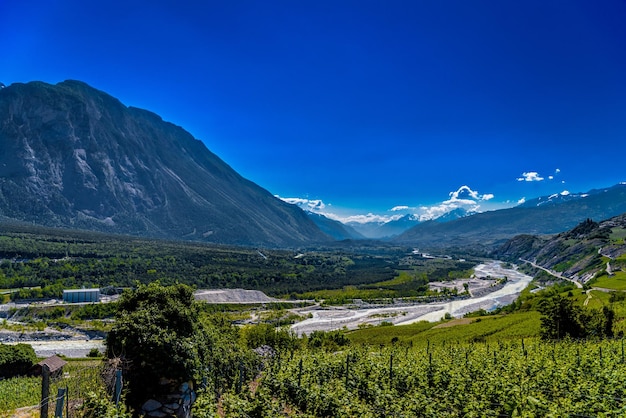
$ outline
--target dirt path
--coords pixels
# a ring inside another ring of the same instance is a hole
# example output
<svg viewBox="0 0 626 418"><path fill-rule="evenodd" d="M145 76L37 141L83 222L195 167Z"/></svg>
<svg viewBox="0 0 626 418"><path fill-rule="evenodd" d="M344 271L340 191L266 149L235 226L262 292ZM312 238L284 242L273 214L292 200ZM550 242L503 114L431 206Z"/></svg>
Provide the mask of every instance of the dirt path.
<svg viewBox="0 0 626 418"><path fill-rule="evenodd" d="M39 418L40 414L40 410L38 405L36 406L31 406L19 408L12 411L6 412L0 412L0 418Z"/></svg>

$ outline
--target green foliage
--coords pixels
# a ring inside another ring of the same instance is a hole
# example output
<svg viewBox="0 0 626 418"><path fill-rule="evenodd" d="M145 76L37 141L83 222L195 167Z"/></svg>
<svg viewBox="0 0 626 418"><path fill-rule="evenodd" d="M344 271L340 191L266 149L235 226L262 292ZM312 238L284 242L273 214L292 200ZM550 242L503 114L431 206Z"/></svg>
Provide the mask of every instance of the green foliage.
<svg viewBox="0 0 626 418"><path fill-rule="evenodd" d="M41 394L41 377L13 377L15 378L0 379L0 417L3 411L10 411L25 406L36 405L39 403Z"/></svg>
<svg viewBox="0 0 626 418"><path fill-rule="evenodd" d="M408 325L388 327L372 327L348 332L347 337L352 341L353 345L390 345L392 339L397 338L400 345L424 345L428 341L432 343L456 343L485 342L494 343L514 339L539 337L540 328L539 313L531 311L504 315L490 315L485 317L472 319L471 323L459 320L458 325L454 321L445 325L423 321Z"/></svg>
<svg viewBox="0 0 626 418"><path fill-rule="evenodd" d="M10 377L24 375L28 373L37 360L37 358L31 345L25 344L18 344L14 345L0 344L0 377Z"/></svg>
<svg viewBox="0 0 626 418"><path fill-rule="evenodd" d="M283 359L271 365L253 394L247 391L240 393L228 392L223 398L225 416L242 417L302 416L307 417L412 417L555 416L623 416L626 410L623 394L626 390L624 378L626 367L619 341L573 343L569 342L545 343L536 339L526 340L517 339L495 344L440 343L407 347L396 346L374 350L362 347L350 347L338 352L310 348L298 352L290 359Z"/></svg>
<svg viewBox="0 0 626 418"><path fill-rule="evenodd" d="M613 336L613 324L615 316L614 311L606 306L599 310L594 310L581 307L574 304L574 300L570 298L557 293L553 293L544 297L538 304L538 310L542 314L541 321L541 338L548 340L559 340L567 337L576 339L592 337L599 338L608 338Z"/></svg>
<svg viewBox="0 0 626 418"><path fill-rule="evenodd" d="M78 306L76 309L72 310L71 317L72 319L76 320L99 319L110 318L114 317L117 310L117 303L113 302L109 303L97 303L82 305Z"/></svg>
<svg viewBox="0 0 626 418"><path fill-rule="evenodd" d="M300 343L296 335L286 328L276 328L270 324L260 324L243 327L240 331L243 345L251 349L266 345L280 351L285 350L293 350L297 348Z"/></svg>
<svg viewBox="0 0 626 418"><path fill-rule="evenodd" d="M626 290L626 271L618 271L614 272L613 276L603 275L599 276L591 282L592 286L597 287L611 289L619 290L623 291Z"/></svg>
<svg viewBox="0 0 626 418"><path fill-rule="evenodd" d="M100 388L95 390L89 391L85 394L84 402L80 408L82 418L131 418L131 414L127 412L124 404L121 402L118 409L110 399L110 396L103 390Z"/></svg>
<svg viewBox="0 0 626 418"><path fill-rule="evenodd" d="M92 348L87 355L87 357L99 357L102 355L98 349L99 348Z"/></svg>
<svg viewBox="0 0 626 418"><path fill-rule="evenodd" d="M338 331L330 331L326 332L322 331L314 331L308 336L307 343L307 347L321 348L327 351L335 351L350 344L350 339L346 337L345 333Z"/></svg>
<svg viewBox="0 0 626 418"><path fill-rule="evenodd" d="M393 263L397 260L396 250L381 249L379 255L327 249L306 252L295 257L293 251L264 249L262 257L256 249L231 247L187 242L161 241L114 236L87 232L56 230L35 227L22 229L0 224L0 289L20 289L10 295L15 299L38 298L61 298L63 289L85 287L131 287L138 281L145 284L158 279L164 284L184 283L202 288L237 288L258 289L276 295L282 295L375 282L391 279L394 275Z"/></svg>
<svg viewBox="0 0 626 418"><path fill-rule="evenodd" d="M207 331L197 319L199 312L193 298L193 289L183 284L165 287L156 282L148 285L140 285L136 291L126 291L119 302L119 308L115 324L107 338L107 356L111 358L119 356L125 361L126 367L125 375L127 379L129 391L128 400L130 405L136 407L149 397L159 393L158 380L162 377L184 381L201 379L205 365L209 361L210 351L210 343Z"/></svg>
<svg viewBox="0 0 626 418"><path fill-rule="evenodd" d="M202 382L208 392L218 395L238 381L250 379L257 372L258 360L252 352L245 350L239 345L240 337L239 332L224 315L217 314L205 316L193 298L193 289L185 285L163 286L157 282L147 285L141 285L134 291L126 291L120 300L115 324L107 338L107 357L119 356L124 360L125 368L124 374L128 390L126 398L128 404L136 410L148 397L162 395L159 380L163 378L185 381Z"/></svg>

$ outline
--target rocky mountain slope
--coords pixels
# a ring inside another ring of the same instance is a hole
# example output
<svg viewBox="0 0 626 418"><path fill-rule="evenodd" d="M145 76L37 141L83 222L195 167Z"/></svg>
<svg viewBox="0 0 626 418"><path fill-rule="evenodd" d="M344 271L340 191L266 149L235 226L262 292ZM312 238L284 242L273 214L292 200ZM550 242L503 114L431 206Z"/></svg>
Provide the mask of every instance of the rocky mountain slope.
<svg viewBox="0 0 626 418"><path fill-rule="evenodd" d="M480 213L443 223L434 221L424 222L410 229L394 239L394 242L422 247L467 246L483 246L487 248L495 248L514 236L522 234L557 234L572 228L586 219L606 219L626 212L626 184L618 184L612 187L578 195L578 198L562 199L554 199L550 204L533 204L523 205L512 208Z"/></svg>
<svg viewBox="0 0 626 418"><path fill-rule="evenodd" d="M358 239L364 239L366 238L350 226L329 218L321 214L310 212L306 212L310 219L326 234L337 240Z"/></svg>
<svg viewBox="0 0 626 418"><path fill-rule="evenodd" d="M400 218L384 222L382 221L372 221L364 223L356 222L348 222L347 225L351 227L363 237L369 239L379 239L386 240L398 235L416 225L419 224L419 220L415 216L406 214Z"/></svg>
<svg viewBox="0 0 626 418"><path fill-rule="evenodd" d="M231 244L280 246L330 240L300 209L277 199L267 191L242 177L185 130L163 120L149 111L126 106L116 99L81 82L67 81L54 85L39 82L16 83L0 90L0 216L43 225L86 229L155 237L198 240Z"/></svg>
<svg viewBox="0 0 626 418"><path fill-rule="evenodd" d="M520 235L510 240L493 252L492 256L501 259L517 262L521 259L530 261L542 267L560 273L566 277L583 283L588 281L599 274L605 273L607 269L615 271L626 268L626 263L621 256L626 255L626 213L598 223L589 219L584 221L571 230L552 237L542 237L530 235Z"/></svg>

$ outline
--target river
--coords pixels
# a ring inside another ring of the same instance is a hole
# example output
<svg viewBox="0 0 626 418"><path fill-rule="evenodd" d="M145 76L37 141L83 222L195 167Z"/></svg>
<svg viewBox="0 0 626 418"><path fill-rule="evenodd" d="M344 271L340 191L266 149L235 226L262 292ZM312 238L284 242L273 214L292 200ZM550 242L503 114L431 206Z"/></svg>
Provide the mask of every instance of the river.
<svg viewBox="0 0 626 418"><path fill-rule="evenodd" d="M466 313L482 309L489 311L511 303L517 298L523 289L527 287L533 278L514 269L506 269L498 260L486 263L477 265L474 269L477 277L507 278L507 282L499 289L479 297L455 300L447 302L439 302L406 306L394 306L379 308L350 309L341 307L325 309L318 306L314 308L305 308L299 311L302 314L310 315L310 318L292 325L291 329L299 335L308 334L317 330L326 331L343 328L355 329L363 325L377 325L384 321L390 322L396 325L403 325L421 321L436 322L448 313L454 317L461 317Z"/></svg>

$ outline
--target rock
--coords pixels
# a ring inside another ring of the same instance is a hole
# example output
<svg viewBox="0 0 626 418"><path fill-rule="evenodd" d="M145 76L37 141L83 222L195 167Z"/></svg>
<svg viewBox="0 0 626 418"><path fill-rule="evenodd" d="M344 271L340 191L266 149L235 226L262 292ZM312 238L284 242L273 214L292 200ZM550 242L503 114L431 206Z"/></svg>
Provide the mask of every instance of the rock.
<svg viewBox="0 0 626 418"><path fill-rule="evenodd" d="M254 349L253 350L256 354L262 357L268 358L272 358L276 356L276 350L271 347L267 345L263 345Z"/></svg>
<svg viewBox="0 0 626 418"><path fill-rule="evenodd" d="M147 412L154 411L162 407L163 404L153 399L149 399L149 400L145 402L142 406L142 409Z"/></svg>

